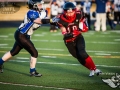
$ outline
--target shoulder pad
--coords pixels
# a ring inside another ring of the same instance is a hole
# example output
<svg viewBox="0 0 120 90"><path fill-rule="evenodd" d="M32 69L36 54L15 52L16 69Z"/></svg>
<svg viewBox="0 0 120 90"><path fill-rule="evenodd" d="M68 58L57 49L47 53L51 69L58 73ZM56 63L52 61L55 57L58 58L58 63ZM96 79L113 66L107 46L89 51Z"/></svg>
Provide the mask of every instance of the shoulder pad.
<svg viewBox="0 0 120 90"><path fill-rule="evenodd" d="M47 11L46 10L42 10L40 13L40 18L43 19L47 17Z"/></svg>
<svg viewBox="0 0 120 90"><path fill-rule="evenodd" d="M27 14L28 20L29 18L32 22L33 21L37 18L39 18L39 13L37 11L33 10L29 10Z"/></svg>

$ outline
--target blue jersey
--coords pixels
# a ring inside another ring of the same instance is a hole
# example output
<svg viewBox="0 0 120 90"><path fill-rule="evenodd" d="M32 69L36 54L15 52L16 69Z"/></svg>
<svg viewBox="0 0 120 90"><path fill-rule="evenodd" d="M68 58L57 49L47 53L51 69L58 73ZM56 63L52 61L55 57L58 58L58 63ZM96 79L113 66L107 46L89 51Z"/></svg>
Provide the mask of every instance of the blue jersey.
<svg viewBox="0 0 120 90"><path fill-rule="evenodd" d="M96 0L96 12L99 13L105 13L106 11L106 4L107 0Z"/></svg>
<svg viewBox="0 0 120 90"><path fill-rule="evenodd" d="M44 10L43 10L40 12L33 10L29 10L26 15L25 14L24 20L21 25L20 25L18 29L19 29L19 30L23 35L25 33L29 35L32 35L34 30L41 26L42 25L34 23L34 20L38 18L42 19L45 18L46 18L47 14L48 13Z"/></svg>

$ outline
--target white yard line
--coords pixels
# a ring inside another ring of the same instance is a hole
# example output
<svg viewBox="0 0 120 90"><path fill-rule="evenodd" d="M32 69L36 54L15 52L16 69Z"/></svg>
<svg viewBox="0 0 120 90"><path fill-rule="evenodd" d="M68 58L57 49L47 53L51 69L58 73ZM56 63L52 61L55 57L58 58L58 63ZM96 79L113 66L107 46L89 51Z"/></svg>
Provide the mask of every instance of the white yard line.
<svg viewBox="0 0 120 90"><path fill-rule="evenodd" d="M87 52L96 53L105 53L109 54L113 53L116 54L114 53L119 54L120 54L120 52L114 51L98 51L86 50ZM47 50L52 51L62 51L62 52L66 50L62 49L58 49L60 48L55 49L49 48L37 48L37 50L42 50L49 51ZM0 48L7 48L11 49L13 47L5 47L7 46L3 47L1 43L0 47L1 46ZM5 51L0 51L1 52L7 52ZM20 52L23 53L27 53L25 52ZM5 43L4 45L6 45ZM40 54L41 54L41 53L40 52Z"/></svg>
<svg viewBox="0 0 120 90"><path fill-rule="evenodd" d="M4 35L0 35L0 38L7 38L9 36Z"/></svg>
<svg viewBox="0 0 120 90"><path fill-rule="evenodd" d="M36 63L43 64L50 64L63 65L76 66L81 66L81 64L74 64L64 63L60 63L48 62L38 62ZM95 66L104 67L108 67L111 68L109 67L114 68L120 68L120 66L114 66L102 65L97 65ZM19 62L24 63L25 62L29 62L29 60L10 60L10 62Z"/></svg>
<svg viewBox="0 0 120 90"><path fill-rule="evenodd" d="M14 83L4 82L0 82L0 84L9 85L20 86L31 87L42 88L51 89L64 90L74 90L72 89L63 88L53 87L43 86L35 85L30 84L32 85L26 84L22 84Z"/></svg>
<svg viewBox="0 0 120 90"><path fill-rule="evenodd" d="M0 46L7 46L9 44L0 44Z"/></svg>

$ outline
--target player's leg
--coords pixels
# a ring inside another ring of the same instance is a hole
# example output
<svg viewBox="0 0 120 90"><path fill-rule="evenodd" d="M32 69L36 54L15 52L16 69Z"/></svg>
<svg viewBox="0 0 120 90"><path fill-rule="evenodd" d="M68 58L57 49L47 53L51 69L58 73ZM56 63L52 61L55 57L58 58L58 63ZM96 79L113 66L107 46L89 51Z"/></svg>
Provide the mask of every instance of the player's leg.
<svg viewBox="0 0 120 90"><path fill-rule="evenodd" d="M64 41L65 44L69 52L73 57L77 58L75 46L75 43L73 42L68 42Z"/></svg>
<svg viewBox="0 0 120 90"><path fill-rule="evenodd" d="M98 70L97 68L96 70L96 67L92 59L87 53L85 49L85 43L84 39L82 35L80 35L77 40L76 47L76 52L78 60L80 63L91 71L93 71L92 75L88 75L91 76L93 76L96 71L97 74ZM90 74L91 74L91 73L90 72Z"/></svg>
<svg viewBox="0 0 120 90"><path fill-rule="evenodd" d="M43 76L37 72L36 69L36 65L38 54L38 52L35 47L33 43L28 39L27 41L23 42L22 43L23 46L25 50L26 50L31 54L30 61L30 76L33 76L38 77Z"/></svg>
<svg viewBox="0 0 120 90"><path fill-rule="evenodd" d="M30 53L31 57L30 58L30 75L33 76L41 76L41 74L37 73L35 68L38 55L38 53L35 47L34 48L34 44L30 41L30 36L25 34L23 34L18 31L16 31L15 36L16 41L26 50Z"/></svg>
<svg viewBox="0 0 120 90"><path fill-rule="evenodd" d="M14 56L19 53L19 52L22 48L15 42L13 47L12 50L9 51L2 56L2 58L0 58L0 71L2 74L3 70L3 63L10 59L13 55Z"/></svg>

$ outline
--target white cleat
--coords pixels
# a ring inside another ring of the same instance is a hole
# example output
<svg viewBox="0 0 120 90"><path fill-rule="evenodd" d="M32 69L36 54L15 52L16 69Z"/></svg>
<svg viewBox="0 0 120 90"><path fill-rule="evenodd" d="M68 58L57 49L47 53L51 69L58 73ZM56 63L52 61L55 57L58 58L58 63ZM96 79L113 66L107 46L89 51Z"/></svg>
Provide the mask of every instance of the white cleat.
<svg viewBox="0 0 120 90"><path fill-rule="evenodd" d="M90 77L94 76L95 73L97 76L101 74L102 72L98 69L94 70L96 71L92 70L91 70L89 75Z"/></svg>
<svg viewBox="0 0 120 90"><path fill-rule="evenodd" d="M95 73L98 77L101 73L102 75L102 71L98 69L96 69L95 72Z"/></svg>
<svg viewBox="0 0 120 90"><path fill-rule="evenodd" d="M95 71L93 70L91 70L89 75L90 77L94 76Z"/></svg>

